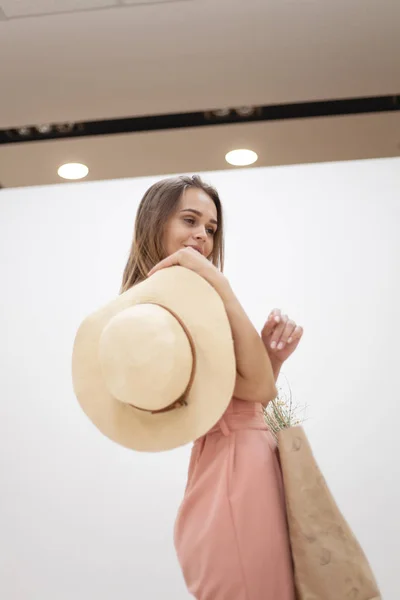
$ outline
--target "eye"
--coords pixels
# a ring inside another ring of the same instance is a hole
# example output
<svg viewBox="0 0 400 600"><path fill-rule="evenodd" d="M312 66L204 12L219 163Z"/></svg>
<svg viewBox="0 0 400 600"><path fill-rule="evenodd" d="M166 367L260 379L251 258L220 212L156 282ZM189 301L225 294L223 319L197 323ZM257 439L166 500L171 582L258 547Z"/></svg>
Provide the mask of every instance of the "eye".
<svg viewBox="0 0 400 600"><path fill-rule="evenodd" d="M196 224L196 219L192 217L185 217L184 216L183 221L187 223L188 225L193 226ZM206 230L208 235L213 236L215 235L216 231L214 228L210 227L209 226Z"/></svg>

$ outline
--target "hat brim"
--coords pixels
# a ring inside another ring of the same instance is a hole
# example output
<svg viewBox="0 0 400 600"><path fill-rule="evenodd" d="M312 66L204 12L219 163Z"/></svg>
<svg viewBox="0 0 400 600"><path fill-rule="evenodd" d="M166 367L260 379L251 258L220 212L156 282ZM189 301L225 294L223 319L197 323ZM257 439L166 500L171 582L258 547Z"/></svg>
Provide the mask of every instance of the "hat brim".
<svg viewBox="0 0 400 600"><path fill-rule="evenodd" d="M79 328L75 339L72 360L72 374L74 391L83 410L96 427L106 436L122 446L139 451L156 452L168 450L184 445L204 435L216 424L226 409L232 397L236 375L236 364L231 329L222 300L212 286L196 273L180 266L175 266L160 270L146 280L134 286L111 302L85 319ZM193 338L196 354L196 370L194 380L187 398L187 405L164 413L153 414L139 410L121 402L111 395L103 380L98 351L100 337L104 328L112 317L131 306L146 303L155 303L170 309L182 320Z"/></svg>

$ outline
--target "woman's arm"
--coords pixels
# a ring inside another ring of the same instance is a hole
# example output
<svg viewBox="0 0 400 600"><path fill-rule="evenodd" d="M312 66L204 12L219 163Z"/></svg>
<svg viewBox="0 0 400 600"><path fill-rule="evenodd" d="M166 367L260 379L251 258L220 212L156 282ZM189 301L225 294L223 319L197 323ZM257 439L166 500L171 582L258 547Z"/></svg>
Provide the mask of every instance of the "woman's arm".
<svg viewBox="0 0 400 600"><path fill-rule="evenodd" d="M282 363L280 362L274 361L270 359L273 373L274 378L275 382L276 382L279 376L282 365Z"/></svg>
<svg viewBox="0 0 400 600"><path fill-rule="evenodd" d="M260 402L265 406L277 395L271 363L261 338L253 326L232 290L226 277L207 259L191 248L186 248L180 250L164 259L150 270L149 276L161 269L176 265L180 265L196 272L209 282L217 291L224 303L231 328L234 343L237 367L237 376L234 394L237 398L250 401Z"/></svg>
<svg viewBox="0 0 400 600"><path fill-rule="evenodd" d="M237 375L234 396L240 399L251 401L260 402L265 406L278 395L275 383L274 372L263 342L231 288L226 278L223 284L217 287L224 304L231 327L234 343L237 367Z"/></svg>

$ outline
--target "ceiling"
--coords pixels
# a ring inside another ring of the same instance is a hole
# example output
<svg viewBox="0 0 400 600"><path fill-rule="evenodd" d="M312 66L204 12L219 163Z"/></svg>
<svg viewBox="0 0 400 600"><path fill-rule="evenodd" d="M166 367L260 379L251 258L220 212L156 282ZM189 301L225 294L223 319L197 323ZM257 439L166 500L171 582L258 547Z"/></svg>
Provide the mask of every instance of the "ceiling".
<svg viewBox="0 0 400 600"><path fill-rule="evenodd" d="M400 94L400 2L396 0L166 0L155 2L143 0L0 0L0 129L33 125L211 110L221 108ZM224 153L236 147L252 147L260 156L257 166L365 158L400 155L400 112L251 123L0 145L0 183L5 187L53 184L61 181L55 171L63 162L84 162L90 168L89 180L228 168Z"/></svg>

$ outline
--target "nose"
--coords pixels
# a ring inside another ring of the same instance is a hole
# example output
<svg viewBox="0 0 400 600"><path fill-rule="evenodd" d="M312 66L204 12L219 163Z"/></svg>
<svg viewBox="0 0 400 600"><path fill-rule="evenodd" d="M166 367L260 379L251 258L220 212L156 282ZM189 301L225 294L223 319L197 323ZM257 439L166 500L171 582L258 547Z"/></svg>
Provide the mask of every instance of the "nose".
<svg viewBox="0 0 400 600"><path fill-rule="evenodd" d="M199 240L203 240L206 241L207 239L207 232L205 226L200 226L196 232L194 237Z"/></svg>

